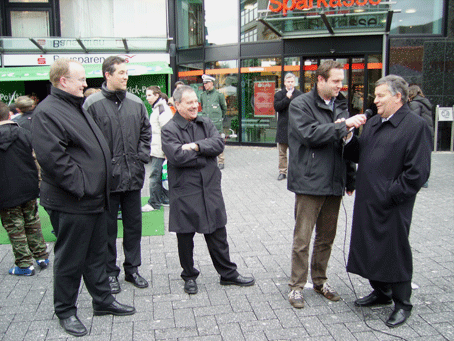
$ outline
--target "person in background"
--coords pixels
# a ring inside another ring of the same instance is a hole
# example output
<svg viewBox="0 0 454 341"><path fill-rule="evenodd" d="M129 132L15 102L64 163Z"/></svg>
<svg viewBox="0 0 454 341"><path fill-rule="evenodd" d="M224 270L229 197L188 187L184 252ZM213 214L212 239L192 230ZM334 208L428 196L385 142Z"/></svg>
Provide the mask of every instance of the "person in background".
<svg viewBox="0 0 454 341"><path fill-rule="evenodd" d="M87 88L84 92L84 97L86 98L93 94L101 91L101 89L97 88Z"/></svg>
<svg viewBox="0 0 454 341"><path fill-rule="evenodd" d="M15 266L8 270L10 275L31 276L35 274L33 258L35 258L39 268L44 269L48 267L49 263L47 248L42 232L38 209L37 199L39 195L39 188L38 171L34 162L30 131L22 128L15 122L9 120L10 114L9 106L0 101L0 174L2 174L2 181L0 181L0 215L2 224L8 235L15 259Z"/></svg>
<svg viewBox="0 0 454 341"><path fill-rule="evenodd" d="M230 258L226 227L227 217L221 187L221 172L218 168L216 158L224 149L224 141L209 118L198 116L198 100L195 92L190 86L182 86L175 90L173 95L178 111L168 123L161 130L162 148L168 160L168 174L170 202L169 223L169 231L177 233L179 259L182 269L181 276L185 282L184 291L189 294L194 294L198 293L197 278L200 272L194 266L193 250L195 233L203 233L205 238L211 259L216 270L220 275L220 285L252 286L255 282L254 277L243 277L238 273L236 264L231 262Z"/></svg>
<svg viewBox="0 0 454 341"><path fill-rule="evenodd" d="M215 78L211 76L207 75L202 75L203 85L205 90L200 96L200 102L202 109L202 115L207 116L213 123L216 128L223 138L225 137L223 130L223 120L225 116L227 110L227 106L224 95L216 90L214 87ZM218 156L218 165L220 169L224 169L225 164L225 160L224 151Z"/></svg>
<svg viewBox="0 0 454 341"><path fill-rule="evenodd" d="M151 165L149 182L150 196L147 204L142 207L142 212L148 212L161 209L161 205L168 206L169 204L168 191L162 187L162 167L165 160L165 155L162 150L161 139L161 128L172 118L173 114L163 97L163 94L158 86L149 86L146 91L146 96L147 100L153 108L153 110L150 116L150 121L152 134L151 145L151 150L150 154L151 158Z"/></svg>
<svg viewBox="0 0 454 341"><path fill-rule="evenodd" d="M277 180L283 180L287 177L288 161L287 157L288 143L288 111L290 103L292 100L303 93L295 88L296 76L291 73L287 73L284 78L284 86L285 88L277 92L274 96L274 108L278 116L277 124L276 141L278 145L279 157L279 161L278 165L279 169L279 174Z"/></svg>
<svg viewBox="0 0 454 341"><path fill-rule="evenodd" d="M113 166L110 191L110 208L108 216L108 240L107 273L109 277L112 293L119 293L121 289L118 279L120 269L117 265L117 250L116 245L118 230L117 220L119 207L121 207L123 227L123 248L125 259L123 264L125 275L125 281L132 283L136 288L147 288L149 284L145 278L140 275L138 269L141 264L141 243L142 231L141 190L144 184L145 172L145 164L149 162L151 137L150 124L146 107L140 98L127 91L128 71L125 59L118 56L110 56L103 61L102 70L105 81L102 85L101 91L90 96L86 99L83 106L92 116L102 132L109 146L112 156L111 162Z"/></svg>
<svg viewBox="0 0 454 341"><path fill-rule="evenodd" d="M31 122L33 111L35 107L35 101L28 96L19 96L15 101L17 111L22 115L17 116L12 120L22 127L26 129L31 133Z"/></svg>
<svg viewBox="0 0 454 341"><path fill-rule="evenodd" d="M85 286L92 298L93 314L98 315L110 314L120 316L135 314L135 308L119 303L111 293L106 268L107 240L107 213L109 198L109 185L111 173L111 154L106 140L92 118L82 107L84 99L83 90L87 86L85 72L81 63L65 58L59 58L51 66L49 75L52 85L50 94L35 108L32 123L32 142L38 161L42 168L42 180L40 192L40 203L47 211L57 239L54 248L54 310L63 329L70 335L81 336L89 333L77 316L77 308L76 304L81 280L83 278Z"/></svg>
<svg viewBox="0 0 454 341"><path fill-rule="evenodd" d="M365 307L395 303L393 311L385 323L388 327L393 328L403 324L411 314L412 306L410 300L412 289L411 284L413 265L409 235L413 209L417 193L429 177L431 152L430 129L424 119L413 114L407 103L408 85L401 76L389 75L378 80L375 85L375 101L378 113L367 122L360 136L351 136L345 145L344 157L358 163L357 182L357 191L354 204L350 246L347 267L347 271L368 279L373 290L370 294L355 301L355 305Z"/></svg>
<svg viewBox="0 0 454 341"><path fill-rule="evenodd" d="M173 96L168 99L168 104L173 114L175 114L176 110L174 101ZM181 86L183 86L186 84L182 81L179 81L175 82L175 89L176 89Z"/></svg>
<svg viewBox="0 0 454 341"><path fill-rule="evenodd" d="M302 291L307 281L309 266L308 260L312 233L315 225L315 237L310 267L314 291L333 301L340 301L340 295L327 283L327 269L336 232L339 209L342 197L346 193L351 196L355 188L355 168L353 163L342 158L343 148L343 139L348 133L349 129L358 127L367 120L363 114L349 118L346 98L340 92L343 85L344 73L343 65L335 61L329 60L321 63L316 72L317 85L309 92L299 96L290 103L289 112L289 156L288 190L295 193L295 224L292 251L289 303L296 308L304 308L304 302Z"/></svg>

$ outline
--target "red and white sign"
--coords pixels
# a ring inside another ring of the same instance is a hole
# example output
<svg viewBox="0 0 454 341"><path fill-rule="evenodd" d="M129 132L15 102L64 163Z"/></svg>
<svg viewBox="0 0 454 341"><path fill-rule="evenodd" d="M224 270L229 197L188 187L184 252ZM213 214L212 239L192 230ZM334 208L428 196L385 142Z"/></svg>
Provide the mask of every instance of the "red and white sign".
<svg viewBox="0 0 454 341"><path fill-rule="evenodd" d="M267 81L254 82L254 117L267 117L275 115L274 104L275 82Z"/></svg>

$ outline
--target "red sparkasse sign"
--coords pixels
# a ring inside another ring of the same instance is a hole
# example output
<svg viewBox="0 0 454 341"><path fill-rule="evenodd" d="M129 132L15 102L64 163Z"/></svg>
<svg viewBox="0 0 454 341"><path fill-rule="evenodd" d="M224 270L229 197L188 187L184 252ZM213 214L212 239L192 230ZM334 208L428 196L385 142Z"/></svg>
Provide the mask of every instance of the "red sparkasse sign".
<svg viewBox="0 0 454 341"><path fill-rule="evenodd" d="M306 10L314 8L333 8L350 7L355 5L358 6L372 5L375 6L379 4L382 0L291 0L292 4L288 7L289 0L270 0L269 9L270 10L275 13L282 12L282 15L287 16L287 11L300 10Z"/></svg>
<svg viewBox="0 0 454 341"><path fill-rule="evenodd" d="M254 117L267 117L275 115L274 104L275 82L271 81L258 81L260 82L255 82L254 87Z"/></svg>

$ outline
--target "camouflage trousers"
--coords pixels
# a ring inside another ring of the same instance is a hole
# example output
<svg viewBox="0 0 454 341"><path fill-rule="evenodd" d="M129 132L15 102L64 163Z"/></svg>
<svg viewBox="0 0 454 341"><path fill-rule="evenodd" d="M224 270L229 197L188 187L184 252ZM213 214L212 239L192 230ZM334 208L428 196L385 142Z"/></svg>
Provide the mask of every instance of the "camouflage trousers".
<svg viewBox="0 0 454 341"><path fill-rule="evenodd" d="M38 213L38 209L37 200L35 199L13 208L0 209L0 215L2 224L8 234L9 238L15 258L15 264L20 267L24 268L33 265L33 258L37 259L48 259L47 247L42 233L40 219Z"/></svg>

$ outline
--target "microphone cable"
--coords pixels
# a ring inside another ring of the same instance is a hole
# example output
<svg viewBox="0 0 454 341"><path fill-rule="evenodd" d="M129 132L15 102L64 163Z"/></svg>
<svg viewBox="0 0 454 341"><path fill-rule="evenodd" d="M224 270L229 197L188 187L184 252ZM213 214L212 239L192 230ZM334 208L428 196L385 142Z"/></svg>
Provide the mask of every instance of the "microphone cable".
<svg viewBox="0 0 454 341"><path fill-rule="evenodd" d="M346 249L346 245L348 225L348 220L347 211L345 207L343 197L341 199L342 207L344 211L345 221L345 228L343 246L343 257L344 261L345 269L347 268ZM359 307L361 310L363 321L366 326L373 331L390 336L406 341L408 341L407 339L401 336L397 335L377 329L369 325L364 311L364 307L360 306ZM358 296L355 289L349 272L347 271L347 275L351 288L350 288L353 293L355 297L355 302L358 298ZM342 158L343 160L344 145L342 151Z"/></svg>

